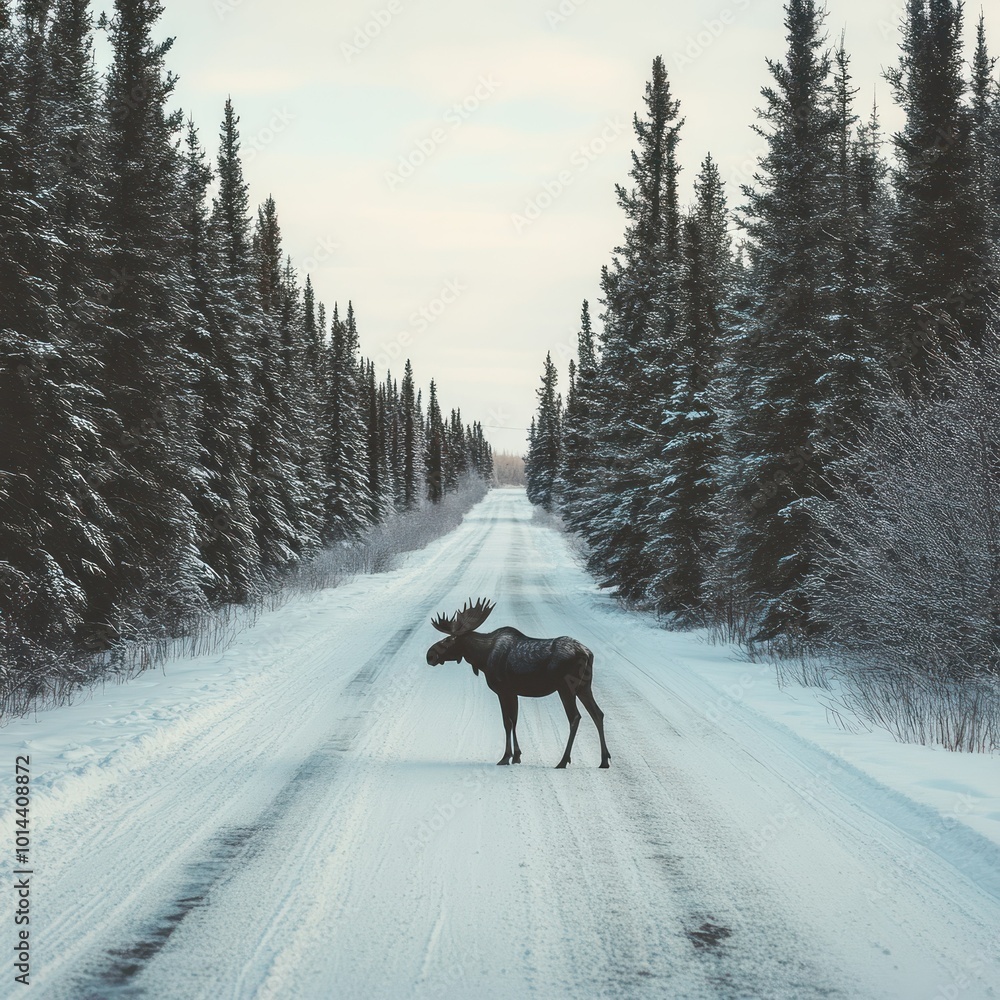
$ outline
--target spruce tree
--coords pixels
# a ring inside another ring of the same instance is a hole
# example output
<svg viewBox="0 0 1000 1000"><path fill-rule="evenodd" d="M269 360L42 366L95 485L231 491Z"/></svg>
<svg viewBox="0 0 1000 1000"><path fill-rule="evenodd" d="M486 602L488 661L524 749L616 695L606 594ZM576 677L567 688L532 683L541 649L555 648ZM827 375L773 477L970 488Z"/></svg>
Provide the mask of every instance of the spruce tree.
<svg viewBox="0 0 1000 1000"><path fill-rule="evenodd" d="M407 358L400 390L401 421L402 425L402 506L404 510L412 510L418 505L422 490L421 477L422 456L421 419L418 417L412 366Z"/></svg>
<svg viewBox="0 0 1000 1000"><path fill-rule="evenodd" d="M660 436L661 413L670 392L671 362L668 352L675 322L677 263L680 234L677 180L679 169L676 152L682 120L678 120L679 102L673 99L662 58L655 58L645 97L647 118L633 117L638 149L632 152L632 190L617 186L618 200L628 219L625 237L610 267L602 272L604 315L601 360L596 381L597 431L592 454L592 481L588 496L582 502L579 517L592 548L590 564L605 586L615 586L620 595L631 600L642 595L654 570L647 554L648 537L643 526L652 483L657 480L657 455L664 444Z"/></svg>
<svg viewBox="0 0 1000 1000"><path fill-rule="evenodd" d="M335 306L331 327L331 338L327 353L324 417L324 431L327 446L324 461L327 492L324 507L324 539L329 542L355 537L371 523L371 501L367 480L367 452L359 377L359 344L353 305L349 303L346 319L342 321Z"/></svg>
<svg viewBox="0 0 1000 1000"><path fill-rule="evenodd" d="M368 509L368 517L372 524L379 522L386 515L387 484L384 479L384 453L383 424L380 412L377 386L375 376L374 365L369 361L365 361L363 368L362 393L362 410L364 414L366 443L366 468L369 504Z"/></svg>
<svg viewBox="0 0 1000 1000"><path fill-rule="evenodd" d="M993 261L991 273L991 289L996 290L1000 267L996 262L1000 244L1000 88L994 76L997 60L989 54L986 38L984 17L981 13L977 28L977 42L972 64L971 94L972 129L976 198L987 214L983 235L985 242L979 252L988 261Z"/></svg>
<svg viewBox="0 0 1000 1000"><path fill-rule="evenodd" d="M887 251L887 228L890 206L883 185L886 168L880 156L878 120L874 108L868 125L856 130L849 57L842 41L835 53L831 108L836 125L833 168L829 176L831 205L829 231L834 247L829 278L831 293L830 343L827 370L819 378L820 395L817 407L817 428L812 446L827 460L843 455L871 418L875 401L889 390L888 366L891 350L885 336L887 299L884 277L884 262Z"/></svg>
<svg viewBox="0 0 1000 1000"><path fill-rule="evenodd" d="M898 66L887 74L897 102L906 115L905 125L893 138L898 165L893 175L897 207L893 220L891 325L900 385L907 394L930 391L946 357L957 357L962 344L981 347L986 326L988 300L992 285L989 261L982 256L991 214L977 187L973 115L965 100L968 87L963 74L963 7L959 0L908 0Z"/></svg>
<svg viewBox="0 0 1000 1000"><path fill-rule="evenodd" d="M436 385L433 378L430 383L425 435L424 466L426 482L427 498L431 503L439 503L444 496L445 488L444 480L445 444L445 431L437 395Z"/></svg>
<svg viewBox="0 0 1000 1000"><path fill-rule="evenodd" d="M290 461L287 468L288 514L294 531L296 556L302 558L320 544L321 516L316 489L317 485L318 457L315 447L317 420L317 401L310 364L310 346L307 339L303 300L290 257L286 256L279 283L278 333L280 365L279 376L282 382L284 436L288 443Z"/></svg>
<svg viewBox="0 0 1000 1000"><path fill-rule="evenodd" d="M733 540L745 590L758 603L761 625L757 637L764 641L780 634L800 636L812 628L808 600L801 588L811 564L812 524L808 499L822 490L822 462L816 452L818 415L824 404L822 380L829 370L834 340L832 326L835 307L829 278L835 267L837 248L832 236L837 211L829 178L835 174L838 122L831 98L830 61L822 31L824 14L813 0L792 0L785 7L788 48L785 63L767 61L774 83L762 90L765 101L756 130L768 145L752 185L744 187L743 225L748 233L754 295L744 335L748 342L735 345L743 361L734 392L745 401L743 424L731 428L736 477L734 509L742 513Z"/></svg>
<svg viewBox="0 0 1000 1000"><path fill-rule="evenodd" d="M246 481L250 465L249 435L244 407L243 361L235 355L240 343L237 331L238 316L229 305L221 285L217 251L209 223L205 195L212 176L192 121L188 126L180 216L184 234L184 254L191 279L190 294L191 319L182 344L196 371L195 394L198 405L195 420L199 449L199 473L193 484L193 502L200 519L199 546L201 558L213 573L205 586L212 603L246 603L258 593L260 582L260 555L254 531Z"/></svg>
<svg viewBox="0 0 1000 1000"><path fill-rule="evenodd" d="M553 511L558 497L558 481L561 459L562 416L561 409L561 400L556 391L558 374L549 352L546 356L545 364L540 387L535 391L539 401L531 447L525 465L528 499L545 510Z"/></svg>
<svg viewBox="0 0 1000 1000"><path fill-rule="evenodd" d="M205 580L196 545L197 519L189 497L198 448L194 424L193 373L181 342L192 317L184 291L188 284L177 205L181 163L174 138L181 125L180 113L166 110L175 80L162 65L173 41L154 42L152 34L163 7L147 0L116 0L114 16L107 27L114 57L104 85L108 124L105 158L105 223L112 239L108 273L108 311L100 358L104 375L101 389L114 416L106 431L121 457L105 494L123 528L111 546L115 573L94 597L95 613L110 626L141 635L150 627L175 635L202 606L201 587Z"/></svg>
<svg viewBox="0 0 1000 1000"><path fill-rule="evenodd" d="M722 447L720 422L716 410L718 363L730 322L727 313L732 277L732 263L725 196L718 168L710 156L705 159L695 183L696 206L683 220L679 316L671 352L673 363L673 393L663 413L661 432L666 442L661 454L660 478L653 491L648 510L649 555L658 568L650 583L649 594L659 611L673 614L686 625L702 621L707 600L706 585L717 539L716 508L718 465Z"/></svg>
<svg viewBox="0 0 1000 1000"><path fill-rule="evenodd" d="M567 396L564 419L560 476L561 484L560 510L567 523L575 530L580 530L583 525L583 511L595 471L593 467L593 444L597 431L595 424L597 362L592 324L588 301L584 300L582 307L576 359L571 374L571 386Z"/></svg>
<svg viewBox="0 0 1000 1000"><path fill-rule="evenodd" d="M88 248L87 264L93 262L95 231L92 214L85 219L63 212L68 185L47 157L57 146L61 149L74 120L85 112L87 100L97 98L93 90L67 91L63 107L50 88L51 74L44 47L45 5L22 4L19 45L7 4L0 5L0 401L0 658L31 684L30 670L57 665L56 657L72 654L75 639L90 638L87 583L110 572L109 534L114 524L101 491L111 457L101 439L102 400L97 390L100 372L92 339L100 315L93 301L100 288L83 273L77 281L67 251ZM86 29L74 42L81 51L90 43ZM58 46L60 58L69 56L70 40ZM81 191L92 174L81 171L78 179Z"/></svg>
<svg viewBox="0 0 1000 1000"><path fill-rule="evenodd" d="M252 350L258 366L256 373L258 392L250 424L251 458L250 462L251 506L263 571L269 579L276 579L298 560L301 550L297 519L297 492L298 478L295 453L288 436L292 426L288 394L287 357L282 338L282 316L283 294L281 234L274 199L269 197L258 210L257 224L252 235L252 284L256 292Z"/></svg>

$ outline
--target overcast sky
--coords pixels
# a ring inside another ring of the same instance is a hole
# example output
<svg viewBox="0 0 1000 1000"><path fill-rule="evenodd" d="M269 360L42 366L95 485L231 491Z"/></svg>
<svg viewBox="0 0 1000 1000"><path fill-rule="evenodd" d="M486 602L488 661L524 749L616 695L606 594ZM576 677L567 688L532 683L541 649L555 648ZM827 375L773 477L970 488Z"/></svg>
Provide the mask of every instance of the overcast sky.
<svg viewBox="0 0 1000 1000"><path fill-rule="evenodd" d="M408 355L421 385L436 377L445 407L460 406L465 420L481 419L496 448L521 452L546 350L564 370L575 344L581 299L590 298L596 317L599 273L624 229L612 186L628 179L632 113L639 110L653 57L662 54L686 123L681 134L682 200L688 202L697 167L709 151L719 163L733 204L763 145L750 129L767 74L764 58L784 56L783 5L777 0L340 0L166 0L161 34L177 36L167 66L180 76L175 102L192 114L213 157L225 98L230 94L241 119L246 173L254 205L274 195L287 251L328 307L354 300L364 352L399 375ZM880 71L895 62L903 0L830 0L827 27L833 39L844 29L864 114L876 94L887 126L899 123ZM1000 51L1000 28L987 16L989 36ZM967 8L970 36L980 8Z"/></svg>

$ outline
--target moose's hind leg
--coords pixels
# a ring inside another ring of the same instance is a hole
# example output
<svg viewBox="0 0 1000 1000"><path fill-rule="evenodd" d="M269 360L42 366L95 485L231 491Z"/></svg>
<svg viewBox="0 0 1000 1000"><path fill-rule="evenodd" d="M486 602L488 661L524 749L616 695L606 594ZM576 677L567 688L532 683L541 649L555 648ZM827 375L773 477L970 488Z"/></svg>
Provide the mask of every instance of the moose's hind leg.
<svg viewBox="0 0 1000 1000"><path fill-rule="evenodd" d="M591 688L588 684L585 689L578 691L577 696L593 719L599 735L602 756L600 768L608 768L610 764L610 754L606 745L603 722L604 714L594 698Z"/></svg>
<svg viewBox="0 0 1000 1000"><path fill-rule="evenodd" d="M577 729L580 722L581 716L576 703L576 697L569 689L559 688L559 694L566 712L570 728L567 744L562 759L555 767L564 769L571 761L571 752Z"/></svg>

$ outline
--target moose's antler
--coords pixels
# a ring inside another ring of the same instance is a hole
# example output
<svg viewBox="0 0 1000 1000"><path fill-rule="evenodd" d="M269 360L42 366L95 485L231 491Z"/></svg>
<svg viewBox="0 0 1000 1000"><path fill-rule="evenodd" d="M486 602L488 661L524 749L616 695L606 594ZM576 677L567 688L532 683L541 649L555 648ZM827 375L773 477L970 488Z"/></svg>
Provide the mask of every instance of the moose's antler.
<svg viewBox="0 0 1000 1000"><path fill-rule="evenodd" d="M440 631L450 635L464 634L473 631L486 620L496 605L480 598L474 606L468 602L450 618L440 615L431 620L433 627Z"/></svg>
<svg viewBox="0 0 1000 1000"><path fill-rule="evenodd" d="M442 614L431 620L433 627L440 631L450 635L454 633L454 625L455 623L453 618L448 618Z"/></svg>
<svg viewBox="0 0 1000 1000"><path fill-rule="evenodd" d="M487 600L480 599L474 606L467 601L465 605L454 617L454 635L471 632L480 626L488 617L495 606Z"/></svg>

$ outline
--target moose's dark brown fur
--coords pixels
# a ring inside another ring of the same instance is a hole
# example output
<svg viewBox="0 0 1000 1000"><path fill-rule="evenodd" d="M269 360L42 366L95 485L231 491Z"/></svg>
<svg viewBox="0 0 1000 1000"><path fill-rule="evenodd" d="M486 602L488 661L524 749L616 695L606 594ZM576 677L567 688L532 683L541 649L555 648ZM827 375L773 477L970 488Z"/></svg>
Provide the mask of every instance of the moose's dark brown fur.
<svg viewBox="0 0 1000 1000"><path fill-rule="evenodd" d="M568 742L557 768L565 768L571 761L570 754L581 717L576 702L577 697L591 715L599 733L602 756L600 768L609 768L610 757L605 740L602 712L592 694L593 653L581 643L567 636L550 639L529 638L515 628L505 627L484 635L475 631L492 612L494 605L480 599L475 605L468 603L452 617L438 616L431 624L449 637L434 644L427 652L427 663L431 665L468 660L477 676L481 671L500 702L506 734L505 752L498 764L521 763L521 754L516 733L519 696L540 697L558 693L565 709L570 727Z"/></svg>

